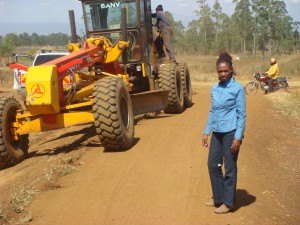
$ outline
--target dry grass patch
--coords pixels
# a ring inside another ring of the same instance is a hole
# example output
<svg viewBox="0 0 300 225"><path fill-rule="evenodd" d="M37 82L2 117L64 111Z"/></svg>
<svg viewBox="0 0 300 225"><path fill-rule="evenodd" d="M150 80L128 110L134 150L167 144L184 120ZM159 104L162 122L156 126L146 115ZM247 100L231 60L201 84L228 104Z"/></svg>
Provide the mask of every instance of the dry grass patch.
<svg viewBox="0 0 300 225"><path fill-rule="evenodd" d="M5 88L11 88L13 85L13 70L7 67L1 67L0 65L0 87Z"/></svg>
<svg viewBox="0 0 300 225"><path fill-rule="evenodd" d="M34 196L40 191L37 191L34 187L30 187L22 186L23 187L18 187L11 195L10 202L13 209L16 213L20 213L24 212L25 208L25 206L29 205L33 200Z"/></svg>
<svg viewBox="0 0 300 225"><path fill-rule="evenodd" d="M195 55L180 55L176 57L179 62L186 62L188 66L191 76L191 80L195 82L212 83L217 81L216 66L217 55L213 56ZM269 60L272 56L252 55L239 55L239 60L233 61L234 65L237 75L237 80L244 84L248 82L253 79L253 74L257 72L263 72L270 67ZM300 53L292 55L284 55L274 56L278 59L278 63L280 68L280 76L287 76L291 82L296 82L300 80Z"/></svg>
<svg viewBox="0 0 300 225"><path fill-rule="evenodd" d="M59 178L75 172L76 171L76 167L73 165L67 164L63 164L65 165L58 165L53 168L46 170L45 174L45 178L48 183L47 184L48 187L53 188L58 188L62 187L61 184L57 183Z"/></svg>
<svg viewBox="0 0 300 225"><path fill-rule="evenodd" d="M52 157L48 158L47 162L52 164L50 168L45 170L45 172L44 176L46 180L47 181L46 186L51 189L56 188L60 188L63 186L58 182L60 178L69 174L76 172L76 166L81 164L83 163L78 161L81 157L83 153L83 151L78 151L80 152L72 153L68 153L68 155L64 155L60 157L56 158Z"/></svg>
<svg viewBox="0 0 300 225"><path fill-rule="evenodd" d="M48 163L47 168L38 175L26 181L22 181L20 185L16 185L12 189L9 199L3 199L3 202L0 202L0 225L17 224L24 225L29 223L33 218L32 212L28 210L28 207L32 202L37 195L48 190L58 188L62 188L63 186L60 182L60 178L77 171L77 166L83 164L79 160L85 151L82 150L74 152L66 153L58 155L51 156L46 159L46 163Z"/></svg>
<svg viewBox="0 0 300 225"><path fill-rule="evenodd" d="M291 92L287 91L284 92L282 91L274 93L273 93L267 96L267 98L271 100L273 102L275 107L278 108L283 115L287 116L293 120L300 121L300 92L298 91Z"/></svg>
<svg viewBox="0 0 300 225"><path fill-rule="evenodd" d="M14 218L10 220L11 225L12 224L26 224L32 220L32 218L31 211L26 210L26 206L30 204L33 200L35 195L39 193L37 192L40 192L33 187L29 187L23 186L18 188L11 195L10 200L11 206L14 212L19 214L18 219Z"/></svg>
<svg viewBox="0 0 300 225"><path fill-rule="evenodd" d="M7 213L5 208L1 202L0 205L0 221L6 221L7 223Z"/></svg>
<svg viewBox="0 0 300 225"><path fill-rule="evenodd" d="M0 204L0 222L2 225L11 224L23 225L27 224L32 220L31 211L27 210L26 209L26 205L27 206L33 201L34 197L38 192L35 188L27 186L20 186L16 188L15 188L10 197L9 202L5 204L1 203Z"/></svg>

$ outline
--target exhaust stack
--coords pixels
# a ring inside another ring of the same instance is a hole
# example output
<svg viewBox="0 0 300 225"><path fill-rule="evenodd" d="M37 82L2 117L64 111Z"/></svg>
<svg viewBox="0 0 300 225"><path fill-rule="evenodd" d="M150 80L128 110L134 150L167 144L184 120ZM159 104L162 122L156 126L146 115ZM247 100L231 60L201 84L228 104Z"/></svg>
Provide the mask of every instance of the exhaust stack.
<svg viewBox="0 0 300 225"><path fill-rule="evenodd" d="M77 37L76 28L75 21L74 10L69 10L69 18L70 22L71 34L71 43L77 43Z"/></svg>

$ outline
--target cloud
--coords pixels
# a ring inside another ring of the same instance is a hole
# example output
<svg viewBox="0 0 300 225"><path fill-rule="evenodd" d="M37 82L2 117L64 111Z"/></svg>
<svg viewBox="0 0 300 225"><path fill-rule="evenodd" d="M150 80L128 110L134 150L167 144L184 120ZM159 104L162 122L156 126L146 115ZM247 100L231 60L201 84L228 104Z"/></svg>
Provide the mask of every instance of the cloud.
<svg viewBox="0 0 300 225"><path fill-rule="evenodd" d="M292 3L296 3L294 4L299 3L300 3L300 0L288 0Z"/></svg>

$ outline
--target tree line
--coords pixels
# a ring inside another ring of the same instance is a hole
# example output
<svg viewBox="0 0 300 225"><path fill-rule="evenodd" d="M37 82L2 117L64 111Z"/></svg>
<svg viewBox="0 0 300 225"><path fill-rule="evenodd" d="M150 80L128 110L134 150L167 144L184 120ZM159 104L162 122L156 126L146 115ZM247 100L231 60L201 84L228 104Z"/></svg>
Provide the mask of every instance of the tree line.
<svg viewBox="0 0 300 225"><path fill-rule="evenodd" d="M234 53L250 53L255 54L260 51L263 55L267 51L271 54L292 53L298 51L300 48L299 22L294 22L292 18L288 15L285 2L278 0L233 0L235 7L234 13L230 16L224 13L219 1L215 0L211 9L206 0L196 0L197 5L194 12L198 18L190 22L187 28L184 27L181 21L175 21L171 13L166 12L166 15L172 24L174 32L173 35L173 43L177 54L216 54L222 51ZM12 54L17 46L41 46L45 45L66 46L70 38L67 34L59 33L54 33L47 35L39 35L36 33L31 34L25 33L18 35L12 33L0 38L0 56L7 56Z"/></svg>
<svg viewBox="0 0 300 225"><path fill-rule="evenodd" d="M177 51L190 53L215 54L221 51L226 51L236 53L251 53L256 54L259 50L263 55L267 51L271 54L292 53L300 49L299 28L300 23L294 21L288 14L285 2L277 0L233 0L235 7L234 13L230 16L224 13L219 0L215 0L212 9L208 4L206 0L197 0L197 6L195 12L198 18L190 22L186 30L181 22L174 21L172 15L168 14L169 19L171 20L175 29L174 41Z"/></svg>
<svg viewBox="0 0 300 225"><path fill-rule="evenodd" d="M68 43L70 39L69 35L61 33L54 33L47 35L39 35L36 33L32 33L30 36L28 33L24 32L24 33L18 35L13 33L10 33L4 36L0 36L0 56L5 56L3 57L11 56L15 51L16 47L21 46L43 46L47 45L56 46L66 46Z"/></svg>

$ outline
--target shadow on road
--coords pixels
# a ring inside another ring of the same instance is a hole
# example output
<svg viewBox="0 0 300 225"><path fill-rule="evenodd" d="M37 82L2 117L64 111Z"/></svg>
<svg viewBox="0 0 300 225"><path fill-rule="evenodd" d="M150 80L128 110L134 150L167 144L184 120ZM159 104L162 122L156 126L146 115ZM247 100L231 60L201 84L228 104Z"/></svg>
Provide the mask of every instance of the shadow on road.
<svg viewBox="0 0 300 225"><path fill-rule="evenodd" d="M133 140L133 144L131 148L127 149L115 149L117 150L106 149L105 148L104 153L114 153L125 152L131 150L140 140L140 138L136 138L136 136Z"/></svg>
<svg viewBox="0 0 300 225"><path fill-rule="evenodd" d="M236 194L237 202L236 200L235 207L235 211L239 210L241 207L245 207L255 202L256 201L256 197L250 194L249 193L247 190L241 189L237 189Z"/></svg>
<svg viewBox="0 0 300 225"><path fill-rule="evenodd" d="M145 114L139 115L134 117L134 125L137 126L135 125L140 125L139 123L140 121L150 119L148 120L155 119L161 119L167 117L168 117L170 116L165 114L159 113L147 113L149 114Z"/></svg>
<svg viewBox="0 0 300 225"><path fill-rule="evenodd" d="M57 140L66 138L72 136L78 135L81 134L85 134L82 137L75 141L76 142L80 141L78 140L84 141L89 138L95 136L96 134L95 128L92 126L91 126L75 131L67 132L64 134L58 137L56 137L52 139L48 140L44 142L43 143L43 144L48 143L53 141L57 141Z"/></svg>
<svg viewBox="0 0 300 225"><path fill-rule="evenodd" d="M52 141L56 141L64 138L67 137L80 134L84 134L81 137L75 140L71 143L67 144L51 149L51 151L43 152L34 151L29 153L27 157L28 158L41 156L48 155L57 155L63 152L67 153L80 148L83 146L83 142L96 135L96 133L94 129L90 127L79 130L80 131L69 132L56 138L50 140L43 143L47 143ZM102 146L99 141L99 143L91 143L85 144L85 146L90 147L98 147Z"/></svg>

